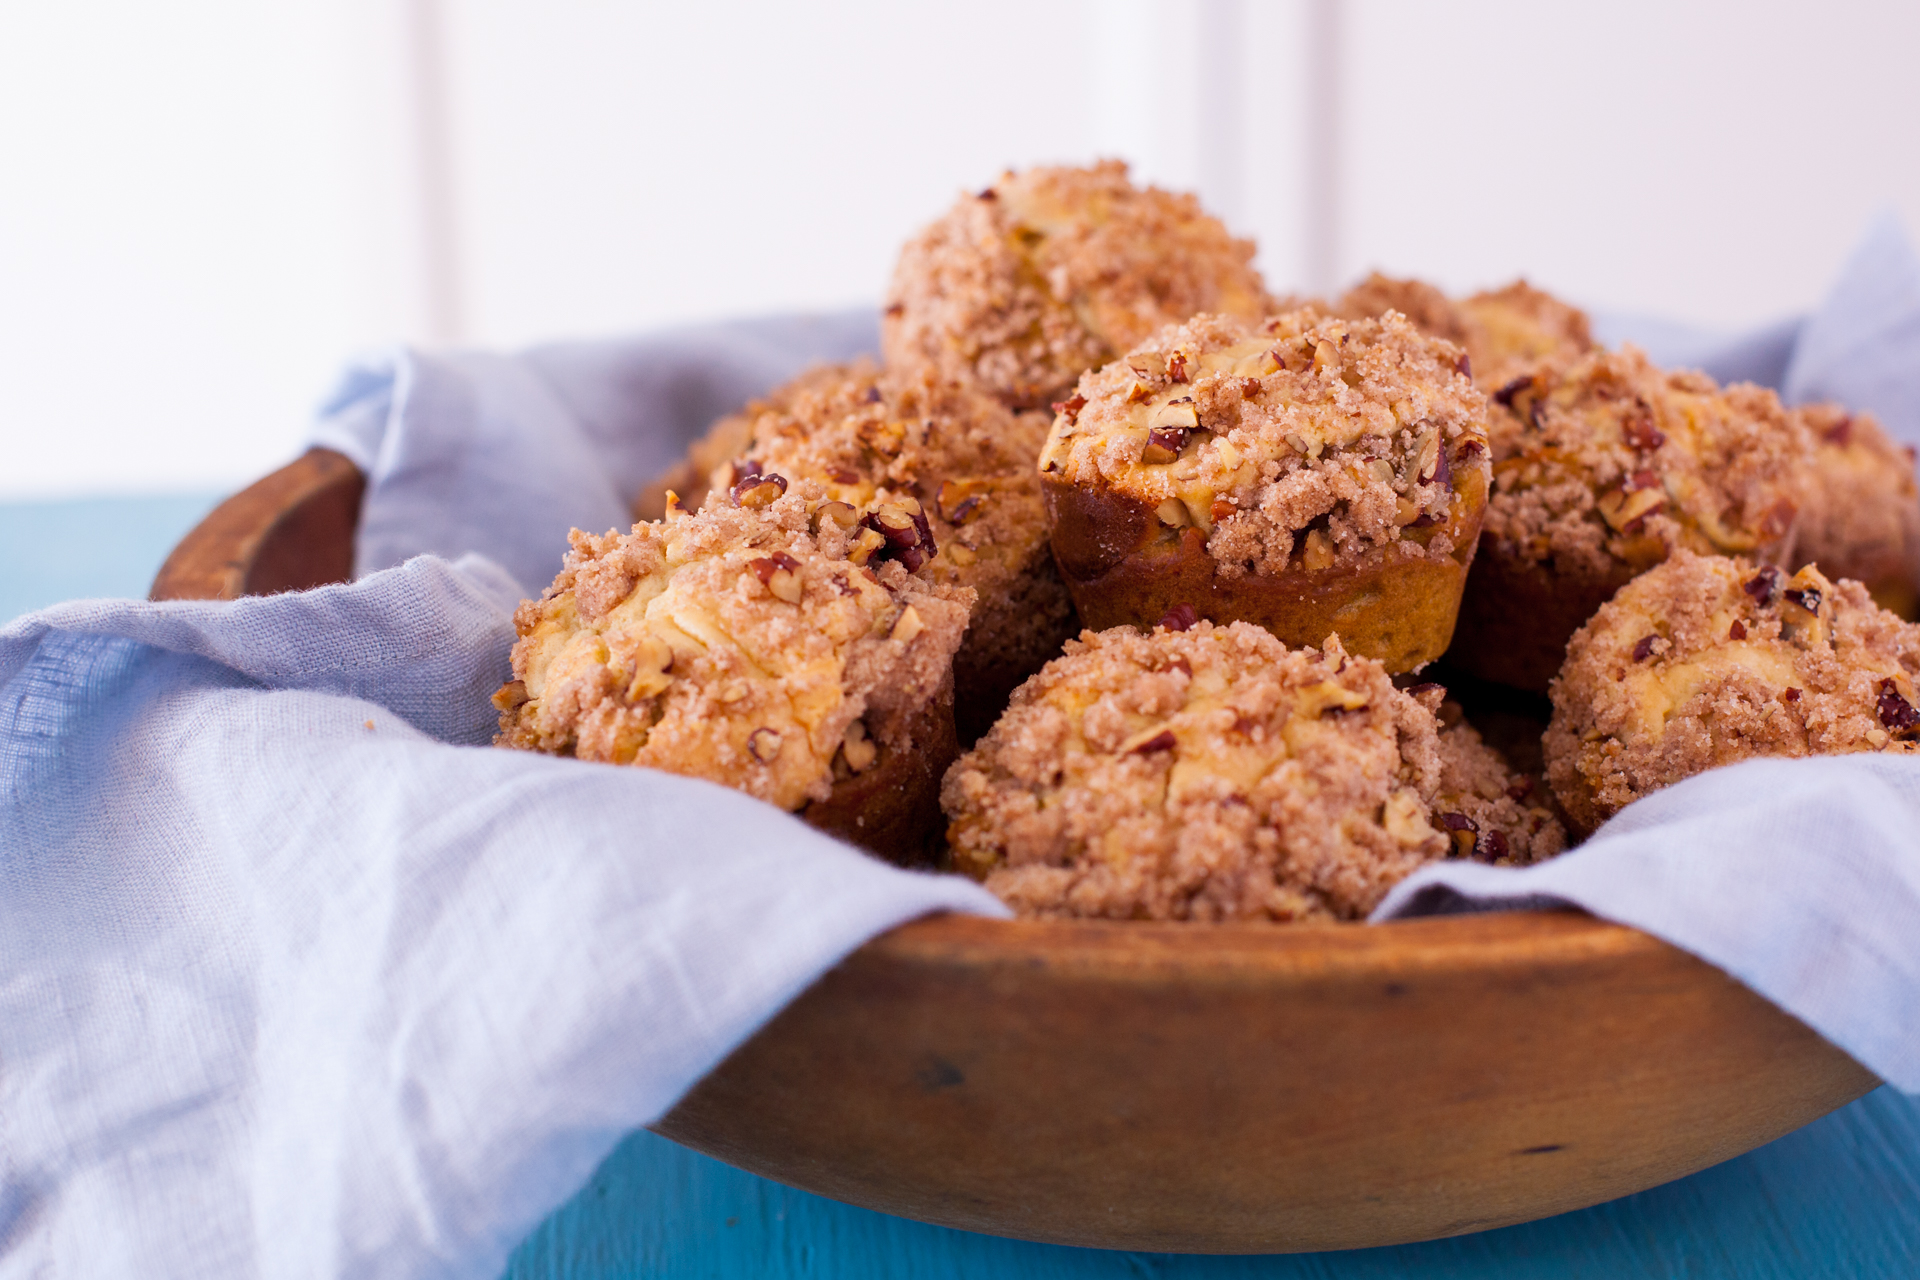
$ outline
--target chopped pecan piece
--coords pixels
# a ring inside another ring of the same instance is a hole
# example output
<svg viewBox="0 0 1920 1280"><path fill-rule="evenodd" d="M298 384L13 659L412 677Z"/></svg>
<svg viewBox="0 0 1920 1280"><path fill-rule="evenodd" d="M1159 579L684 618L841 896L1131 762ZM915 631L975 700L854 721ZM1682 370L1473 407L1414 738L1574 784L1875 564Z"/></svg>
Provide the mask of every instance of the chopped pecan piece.
<svg viewBox="0 0 1920 1280"><path fill-rule="evenodd" d="M1458 857L1470 856L1477 846L1478 825L1464 813L1449 812L1436 815L1437 824L1448 836L1452 846L1451 856Z"/></svg>
<svg viewBox="0 0 1920 1280"><path fill-rule="evenodd" d="M1076 423L1078 413L1085 407L1086 401L1085 397L1076 393L1067 400L1062 402L1055 402L1052 406L1053 411L1058 415L1064 416L1069 425Z"/></svg>
<svg viewBox="0 0 1920 1280"><path fill-rule="evenodd" d="M511 711L528 702L530 698L524 681L516 679L503 684L492 696L492 704L501 712Z"/></svg>
<svg viewBox="0 0 1920 1280"><path fill-rule="evenodd" d="M1783 577L1782 572L1774 566L1767 565L1761 567L1754 577L1745 582L1743 589L1747 595L1762 605L1771 605L1777 599Z"/></svg>
<svg viewBox="0 0 1920 1280"><path fill-rule="evenodd" d="M1504 859L1510 856L1510 847L1503 833L1497 830L1487 832L1478 849L1482 856L1498 859Z"/></svg>
<svg viewBox="0 0 1920 1280"><path fill-rule="evenodd" d="M868 530L881 535L886 546L868 554L879 554L882 559L898 559L909 572L916 571L937 556L937 549L926 514L917 501L907 496L883 504L861 522Z"/></svg>
<svg viewBox="0 0 1920 1280"><path fill-rule="evenodd" d="M1196 609L1189 603L1178 603L1166 612L1156 625L1169 631L1184 632L1196 624L1199 619Z"/></svg>
<svg viewBox="0 0 1920 1280"><path fill-rule="evenodd" d="M755 759L763 764L769 764L778 757L782 743L782 737L780 733L770 728L763 727L754 730L748 737L748 749Z"/></svg>
<svg viewBox="0 0 1920 1280"><path fill-rule="evenodd" d="M1747 631L1742 621L1736 619L1731 624L1729 631L1729 639L1733 641L1740 641L1746 639Z"/></svg>
<svg viewBox="0 0 1920 1280"><path fill-rule="evenodd" d="M1651 411L1644 405L1639 405L1634 415L1623 424L1622 432L1627 443L1636 450L1650 452L1659 448L1666 442L1666 436L1654 426Z"/></svg>
<svg viewBox="0 0 1920 1280"><path fill-rule="evenodd" d="M1879 682L1876 711L1881 723L1896 737L1911 737L1920 732L1920 712L1899 692L1895 681L1889 678Z"/></svg>
<svg viewBox="0 0 1920 1280"><path fill-rule="evenodd" d="M784 477L774 473L751 475L736 482L730 491L730 496L735 505L744 507L761 508L770 504L785 493L788 483Z"/></svg>
<svg viewBox="0 0 1920 1280"><path fill-rule="evenodd" d="M1151 754L1174 749L1177 744L1177 739L1171 730L1163 730L1153 736L1137 744L1130 749L1130 754Z"/></svg>
<svg viewBox="0 0 1920 1280"><path fill-rule="evenodd" d="M1189 429L1181 426L1150 429L1141 457L1143 463L1155 465L1169 464L1177 460L1190 435Z"/></svg>
<svg viewBox="0 0 1920 1280"><path fill-rule="evenodd" d="M1177 351L1167 361L1166 372L1169 379L1175 383L1185 383L1189 382L1188 359L1186 353Z"/></svg>
<svg viewBox="0 0 1920 1280"><path fill-rule="evenodd" d="M1656 634L1648 634L1640 639L1635 645L1632 651L1632 657L1635 662L1643 661L1652 655L1655 643L1660 637Z"/></svg>

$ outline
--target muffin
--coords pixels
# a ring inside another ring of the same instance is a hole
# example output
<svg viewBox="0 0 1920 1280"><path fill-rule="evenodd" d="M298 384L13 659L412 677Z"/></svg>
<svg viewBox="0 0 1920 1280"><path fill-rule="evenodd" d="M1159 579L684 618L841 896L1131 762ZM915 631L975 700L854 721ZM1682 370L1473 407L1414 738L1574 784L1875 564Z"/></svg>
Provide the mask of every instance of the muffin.
<svg viewBox="0 0 1920 1280"><path fill-rule="evenodd" d="M1046 167L1007 173L993 186L961 200L903 248L890 286L882 321L882 351L889 366L928 365L946 376L973 382L1016 408L1040 408L1067 397L1082 372L1106 363L1166 325L1205 311L1257 318L1272 309L1261 278L1252 265L1254 244L1235 238L1191 196L1131 184L1125 163L1107 160L1088 168Z"/></svg>
<svg viewBox="0 0 1920 1280"><path fill-rule="evenodd" d="M1498 290L1484 291L1457 303L1433 286L1419 280L1391 278L1375 272L1344 295L1331 310L1348 318L1376 318L1393 309L1402 313L1426 334L1448 340L1468 352L1471 376L1494 400L1489 409L1489 436L1495 461L1514 452L1523 426L1508 404L1518 383L1545 369L1563 367L1594 348L1587 314L1520 280Z"/></svg>
<svg viewBox="0 0 1920 1280"><path fill-rule="evenodd" d="M1124 358L1086 376L1055 418L1040 463L1055 558L1086 626L1146 625L1182 603L1214 621L1255 621L1292 646L1315 644L1336 631L1348 650L1404 672L1439 656L1448 643L1485 505L1489 474L1485 400L1464 374L1460 349L1424 335L1398 313L1350 322L1303 309L1256 325L1225 316L1205 316L1163 330Z"/></svg>
<svg viewBox="0 0 1920 1280"><path fill-rule="evenodd" d="M1440 779L1432 804L1434 823L1454 845L1453 854L1499 865L1523 866L1550 858L1566 848L1566 832L1540 779L1517 772L1501 753L1486 743L1473 725L1455 717L1454 722L1439 733ZM1421 686L1408 692L1423 703ZM1450 719L1445 709L1438 714L1443 725Z"/></svg>
<svg viewBox="0 0 1920 1280"><path fill-rule="evenodd" d="M1458 305L1468 328L1467 346L1477 381L1493 392L1510 384L1514 378L1531 375L1543 366L1567 364L1594 349L1587 313L1519 280L1500 289L1473 294Z"/></svg>
<svg viewBox="0 0 1920 1280"><path fill-rule="evenodd" d="M732 440L734 454L709 479L714 491L723 494L748 470L761 469L822 484L829 497L865 508L897 504L926 522L931 539L924 567L911 563L926 579L972 589L978 596L968 630L955 659L955 704L962 740L971 743L989 728L1016 686L1054 656L1077 628L1071 601L1053 563L1035 463L1049 426L1046 414L1009 411L993 398L925 369L883 372L863 363L816 370L755 408Z"/></svg>
<svg viewBox="0 0 1920 1280"><path fill-rule="evenodd" d="M1528 426L1511 454L1496 459L1478 561L1469 581L1448 663L1476 677L1542 692L1562 662L1567 638L1628 580L1680 550L1743 555L1781 565L1791 558L1795 520L1813 447L1806 425L1783 409L1773 392L1746 383L1722 389L1703 373L1662 373L1632 346L1615 353L1593 351L1563 371L1546 369L1500 395Z"/></svg>
<svg viewBox="0 0 1920 1280"><path fill-rule="evenodd" d="M844 372L840 366L822 365L808 370L762 398L749 402L742 410L716 420L702 436L692 442L684 459L645 487L632 503L636 521L651 521L665 518L670 492L680 507L688 511L699 510L707 500L711 478L718 469L745 455L754 422L763 415L789 412L795 399L830 388L841 380Z"/></svg>
<svg viewBox="0 0 1920 1280"><path fill-rule="evenodd" d="M519 606L510 680L494 697L502 717L496 744L603 762L642 765L732 786L883 856L910 862L922 857L928 832L937 826L939 777L957 752L952 715L951 664L967 622L972 591L914 576L877 520L804 485L789 493L778 475L761 475L731 503L598 537L576 531L562 571L540 599Z"/></svg>
<svg viewBox="0 0 1920 1280"><path fill-rule="evenodd" d="M1920 671L1920 629L1875 605L1861 583L1830 580L1812 565L1789 577L1773 566L1682 550L1626 586L1575 634L1551 691L1554 713L1544 742L1550 783L1574 826L1588 832L1636 799L1713 767L1762 756L1795 757L1869 751L1914 753L1920 730L1914 675Z"/></svg>
<svg viewBox="0 0 1920 1280"><path fill-rule="evenodd" d="M1815 404L1794 411L1808 427L1815 441L1814 464L1801 508L1796 549L1799 563L1817 563L1830 575L1862 581L1878 604L1911 620L1920 606L1920 490L1916 489L1913 449L1897 445L1870 414L1851 414L1836 404Z"/></svg>
<svg viewBox="0 0 1920 1280"><path fill-rule="evenodd" d="M975 877L1022 915L1206 921L1359 919L1412 870L1463 849L1440 823L1435 803L1446 775L1437 723L1427 704L1395 688L1380 663L1348 655L1334 637L1320 649L1290 650L1265 630L1244 622L1217 626L1179 613L1149 633L1126 627L1084 635L1019 690L994 730L949 770L942 791L953 867Z"/></svg>

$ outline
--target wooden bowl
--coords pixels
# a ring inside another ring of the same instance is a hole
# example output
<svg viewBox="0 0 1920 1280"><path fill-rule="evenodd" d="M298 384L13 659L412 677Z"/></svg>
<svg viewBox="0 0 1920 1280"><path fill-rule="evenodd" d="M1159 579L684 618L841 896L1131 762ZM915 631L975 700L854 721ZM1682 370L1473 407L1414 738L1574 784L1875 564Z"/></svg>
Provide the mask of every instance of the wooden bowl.
<svg viewBox="0 0 1920 1280"><path fill-rule="evenodd" d="M654 1127L663 1134L742 1168L837 1199L935 1223L1032 1240L1111 1248L1234 1253L1342 1249L1435 1238L1539 1218L1647 1188L1753 1149L1869 1091L1877 1079L1811 1030L1712 967L1648 935L1571 911L1441 917L1379 926L1204 926L931 918L900 927L861 946L733 1053ZM156 579L153 596L217 598L318 584L346 576L362 481L343 457L315 451L225 503L181 543Z"/></svg>

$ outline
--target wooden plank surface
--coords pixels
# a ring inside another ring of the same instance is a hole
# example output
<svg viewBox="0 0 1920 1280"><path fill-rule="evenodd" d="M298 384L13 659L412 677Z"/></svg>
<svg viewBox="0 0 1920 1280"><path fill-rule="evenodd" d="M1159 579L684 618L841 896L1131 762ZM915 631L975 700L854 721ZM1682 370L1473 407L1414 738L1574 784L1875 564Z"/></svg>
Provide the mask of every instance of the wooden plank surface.
<svg viewBox="0 0 1920 1280"><path fill-rule="evenodd" d="M627 1139L577 1194L519 1246L506 1273L511 1280L604 1280L756 1277L761 1280L996 1277L1005 1280L1405 1280L1666 1280L1738 1277L1742 1280L1788 1280L1829 1276L1897 1280L1920 1276L1920 1099L1883 1089L1750 1154L1676 1182L1596 1207L1529 1224L1431 1243L1347 1252L1266 1257L1212 1257L1110 1252L1014 1242L914 1222L840 1204L756 1178L643 1131Z"/></svg>

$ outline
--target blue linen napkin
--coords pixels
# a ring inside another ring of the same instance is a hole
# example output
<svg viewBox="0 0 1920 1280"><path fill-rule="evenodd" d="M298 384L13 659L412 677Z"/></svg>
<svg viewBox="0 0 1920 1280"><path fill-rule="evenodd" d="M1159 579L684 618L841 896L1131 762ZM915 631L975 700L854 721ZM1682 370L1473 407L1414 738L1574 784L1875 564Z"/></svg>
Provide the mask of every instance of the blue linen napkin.
<svg viewBox="0 0 1920 1280"><path fill-rule="evenodd" d="M312 437L351 456L370 476L352 585L226 604L85 603L59 606L0 629L0 1274L491 1275L515 1240L578 1186L623 1133L662 1115L686 1088L824 969L872 934L932 909L1002 912L977 885L885 868L738 794L682 778L485 749L515 601L551 579L570 527L624 527L628 497L715 416L816 360L872 349L875 317L869 312L500 354L391 352L351 369ZM1899 759L1757 762L1701 777L1629 808L1581 850L1537 869L1436 866L1395 891L1377 917L1543 901L1575 902L1700 953L1784 1005L1904 1089L1920 1089L1920 767ZM1897 227L1879 227L1816 315L1691 357L1723 374L1749 370L1877 411L1899 435L1919 438L1920 270Z"/></svg>

